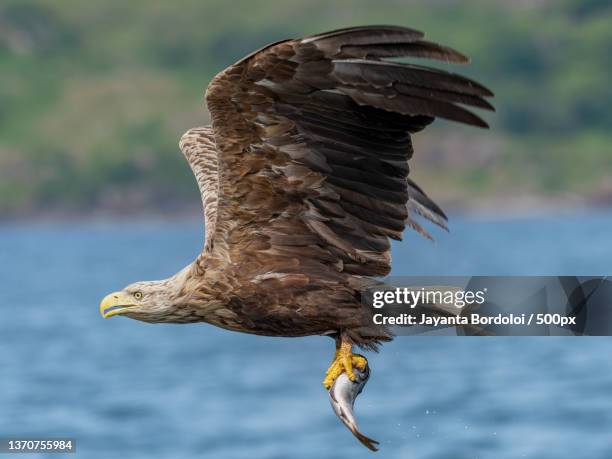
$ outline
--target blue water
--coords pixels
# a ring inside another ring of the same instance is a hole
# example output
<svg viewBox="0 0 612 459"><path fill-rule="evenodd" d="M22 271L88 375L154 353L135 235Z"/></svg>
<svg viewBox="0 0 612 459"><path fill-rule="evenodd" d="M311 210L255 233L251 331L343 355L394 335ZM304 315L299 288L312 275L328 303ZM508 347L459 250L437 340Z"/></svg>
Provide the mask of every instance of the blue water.
<svg viewBox="0 0 612 459"><path fill-rule="evenodd" d="M76 436L79 457L88 458L363 458L371 456L334 417L321 381L334 347L329 338L274 339L231 333L206 325L150 325L123 318L103 320L98 313L98 301L105 294L135 280L165 278L190 261L202 243L199 223L135 223L5 226L0 229L0 435ZM373 374L356 407L362 430L383 444L377 457L439 459L612 458L612 338L472 338L468 337L399 337L379 354L369 355ZM612 274L612 212L523 219L453 218L451 234L439 233L435 246L412 234L394 248L394 275L549 274Z"/></svg>

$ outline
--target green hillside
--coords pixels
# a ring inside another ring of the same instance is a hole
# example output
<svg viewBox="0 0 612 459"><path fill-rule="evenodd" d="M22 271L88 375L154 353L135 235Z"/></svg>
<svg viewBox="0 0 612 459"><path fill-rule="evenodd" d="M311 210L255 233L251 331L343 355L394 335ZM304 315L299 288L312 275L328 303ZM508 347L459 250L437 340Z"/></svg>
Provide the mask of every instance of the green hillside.
<svg viewBox="0 0 612 459"><path fill-rule="evenodd" d="M195 184L177 146L180 135L192 126L208 122L201 95L211 76L243 55L271 41L357 24L395 23L426 31L428 39L451 45L469 55L473 63L465 67L440 65L476 78L494 90L497 113L485 115L493 128L487 132L440 123L417 137L414 174L431 196L458 207L489 202L505 203L539 196L565 198L568 194L591 200L612 200L612 109L612 58L612 6L605 0L513 1L470 0L404 1L260 1L256 2L132 0L127 1L3 0L0 9L0 216L5 218L57 212L122 212L177 211L198 204Z"/></svg>

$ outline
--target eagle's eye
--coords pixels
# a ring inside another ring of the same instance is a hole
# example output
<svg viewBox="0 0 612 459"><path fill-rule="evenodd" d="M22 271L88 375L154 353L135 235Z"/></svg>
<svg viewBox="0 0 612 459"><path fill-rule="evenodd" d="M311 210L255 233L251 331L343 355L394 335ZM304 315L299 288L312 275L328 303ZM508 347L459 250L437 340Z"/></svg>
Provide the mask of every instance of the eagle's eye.
<svg viewBox="0 0 612 459"><path fill-rule="evenodd" d="M139 292L135 292L133 295L136 300L141 300L143 296L143 294L142 293L138 291Z"/></svg>

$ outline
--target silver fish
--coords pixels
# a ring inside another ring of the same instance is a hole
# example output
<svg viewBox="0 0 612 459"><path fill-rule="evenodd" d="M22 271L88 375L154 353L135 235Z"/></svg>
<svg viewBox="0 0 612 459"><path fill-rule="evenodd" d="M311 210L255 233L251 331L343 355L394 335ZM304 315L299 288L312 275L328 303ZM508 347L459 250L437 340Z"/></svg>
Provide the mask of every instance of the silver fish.
<svg viewBox="0 0 612 459"><path fill-rule="evenodd" d="M369 365L366 364L365 370L360 370L357 368L352 368L356 377L356 381L351 381L345 373L342 373L335 381L329 391L329 399L334 412L360 442L372 451L377 451L379 442L364 435L359 431L353 410L355 401L357 397L362 391L368 380L370 375Z"/></svg>

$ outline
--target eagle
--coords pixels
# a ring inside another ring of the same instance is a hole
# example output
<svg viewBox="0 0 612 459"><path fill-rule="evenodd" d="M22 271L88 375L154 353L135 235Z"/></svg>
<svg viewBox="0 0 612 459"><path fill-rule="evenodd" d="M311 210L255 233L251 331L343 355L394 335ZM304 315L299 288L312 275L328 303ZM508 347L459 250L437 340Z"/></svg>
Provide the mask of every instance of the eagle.
<svg viewBox="0 0 612 459"><path fill-rule="evenodd" d="M273 43L251 53L215 76L206 89L205 98L212 125L192 128L181 137L179 145L196 178L203 204L205 229L204 249L191 264L165 280L137 282L103 298L99 309L104 318L120 315L150 323L185 323L204 322L233 331L279 337L326 335L335 338L336 352L322 384L328 389L342 372L354 381L354 368L365 369L366 358L353 352L354 346L370 351L394 337L388 328L372 323L373 312L362 300L363 292L391 271L390 240L401 240L406 225L428 238L432 238L418 220L419 216L445 229L448 217L409 176L409 160L413 153L411 137L439 117L476 127L488 127L485 121L465 107L494 110L486 99L494 95L486 87L461 75L393 58L424 58L466 64L469 58L453 49L424 39L423 32L400 26L381 25L353 27Z"/></svg>

